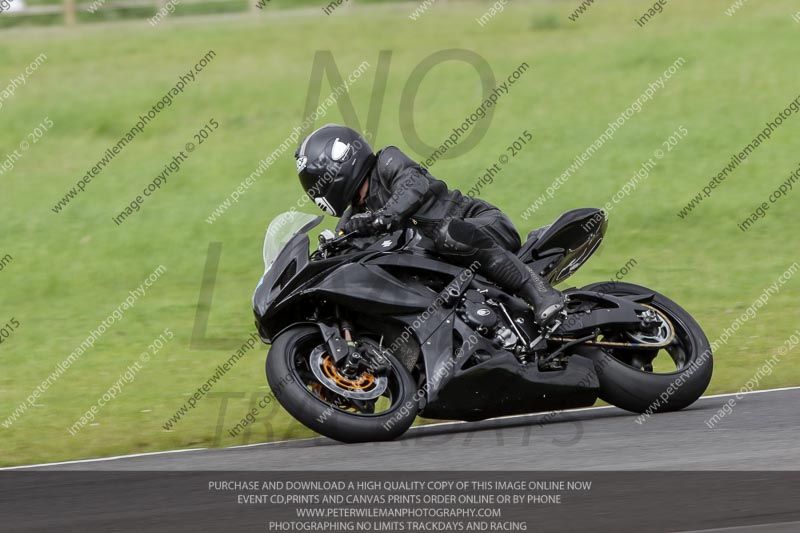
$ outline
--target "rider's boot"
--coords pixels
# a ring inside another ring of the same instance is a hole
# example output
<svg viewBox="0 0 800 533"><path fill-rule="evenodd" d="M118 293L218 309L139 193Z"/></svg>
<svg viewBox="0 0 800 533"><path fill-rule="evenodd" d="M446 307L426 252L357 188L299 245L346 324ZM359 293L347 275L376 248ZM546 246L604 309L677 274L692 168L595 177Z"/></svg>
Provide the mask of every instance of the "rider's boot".
<svg viewBox="0 0 800 533"><path fill-rule="evenodd" d="M487 261L485 268L487 275L491 276L505 288L513 291L533 307L535 323L543 327L549 326L565 307L565 298L563 293L554 288L526 265L514 253L498 248Z"/></svg>
<svg viewBox="0 0 800 533"><path fill-rule="evenodd" d="M542 277L532 271L528 268L530 279L517 291L520 296L533 306L534 310L534 319L539 326L549 326L554 320L563 310L565 306L565 298L562 292L559 291L546 282Z"/></svg>
<svg viewBox="0 0 800 533"><path fill-rule="evenodd" d="M439 250L451 257L458 257L463 265L476 260L480 266L478 270L491 280L505 289L518 295L534 308L534 321L544 328L563 310L565 303L563 294L555 289L529 268L512 252L503 248L477 228L458 219L453 219L447 221L438 227L434 239Z"/></svg>

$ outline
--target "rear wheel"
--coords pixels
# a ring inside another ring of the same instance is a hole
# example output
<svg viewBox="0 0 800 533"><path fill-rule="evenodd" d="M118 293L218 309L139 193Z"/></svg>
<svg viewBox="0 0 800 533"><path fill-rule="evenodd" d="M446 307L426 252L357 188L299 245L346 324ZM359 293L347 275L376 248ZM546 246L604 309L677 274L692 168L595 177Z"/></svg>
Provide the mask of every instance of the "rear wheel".
<svg viewBox="0 0 800 533"><path fill-rule="evenodd" d="M416 387L412 376L394 356L370 340L362 338L359 342L365 363L364 368L348 375L339 369L323 340L318 328L304 325L289 329L276 338L266 361L266 373L269 384L278 401L292 416L311 429L330 438L344 442L357 442L390 440L404 433L413 422L418 411L418 404L415 399Z"/></svg>
<svg viewBox="0 0 800 533"><path fill-rule="evenodd" d="M604 346L584 346L578 352L594 361L600 384L600 398L620 408L638 413L653 413L679 410L695 402L705 391L712 377L713 361L709 343L701 328L691 315L676 303L664 296L645 287L627 283L615 282L609 291L609 282L588 285L582 289L621 297L651 294L655 296L649 305L655 312L655 325L646 331L632 331L617 335L603 337L603 341L644 345L651 344L664 347L635 349Z"/></svg>

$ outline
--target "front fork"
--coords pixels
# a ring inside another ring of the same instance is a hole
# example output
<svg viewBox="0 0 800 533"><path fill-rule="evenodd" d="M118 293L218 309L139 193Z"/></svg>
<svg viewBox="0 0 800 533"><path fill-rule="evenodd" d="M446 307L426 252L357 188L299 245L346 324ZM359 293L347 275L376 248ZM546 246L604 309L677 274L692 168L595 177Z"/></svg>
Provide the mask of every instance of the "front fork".
<svg viewBox="0 0 800 533"><path fill-rule="evenodd" d="M355 337L353 325L346 317L337 305L335 311L335 322L331 327L322 323L318 323L329 351L341 373L350 378L354 378L366 369L375 374L380 374L384 366L380 361L373 362L365 358L365 348Z"/></svg>
<svg viewBox="0 0 800 533"><path fill-rule="evenodd" d="M359 374L363 361L360 345L354 341L353 334L353 324L346 319L339 317L339 323L346 344L348 348L348 352L340 367L343 374L351 378L355 377ZM337 305L337 315L341 314Z"/></svg>

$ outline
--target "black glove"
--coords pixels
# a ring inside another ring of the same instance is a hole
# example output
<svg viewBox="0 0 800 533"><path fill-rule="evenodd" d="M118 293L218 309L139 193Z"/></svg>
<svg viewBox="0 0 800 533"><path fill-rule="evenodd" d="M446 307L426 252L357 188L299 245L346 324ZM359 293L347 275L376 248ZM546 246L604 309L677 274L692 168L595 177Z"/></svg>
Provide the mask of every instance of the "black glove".
<svg viewBox="0 0 800 533"><path fill-rule="evenodd" d="M378 211L377 212L363 213L354 215L344 224L343 229L344 233L351 233L355 232L361 235L367 236L374 235L391 231L399 222L397 215L388 212Z"/></svg>
<svg viewBox="0 0 800 533"><path fill-rule="evenodd" d="M391 212L383 211L379 211L374 214L373 226L377 229L379 233L388 233L397 227L400 223L399 216Z"/></svg>
<svg viewBox="0 0 800 533"><path fill-rule="evenodd" d="M376 234L378 231L375 225L375 213L361 213L354 215L346 222L342 228L345 234L356 233L360 235L367 236Z"/></svg>

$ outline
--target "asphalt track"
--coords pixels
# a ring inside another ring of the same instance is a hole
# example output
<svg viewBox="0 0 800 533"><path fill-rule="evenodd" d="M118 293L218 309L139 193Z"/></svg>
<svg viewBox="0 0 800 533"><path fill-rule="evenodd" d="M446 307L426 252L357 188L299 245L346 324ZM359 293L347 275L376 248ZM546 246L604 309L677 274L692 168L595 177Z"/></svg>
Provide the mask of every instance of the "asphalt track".
<svg viewBox="0 0 800 533"><path fill-rule="evenodd" d="M324 438L217 449L192 450L34 466L38 469L76 470L262 471L279 470L303 471L340 470L528 470L532 471L723 470L729 471L800 470L800 387L742 394L704 397L684 411L654 415L638 424L636 415L611 407L590 408L553 414L536 414L470 423L446 423L412 428L403 438L392 442L346 445ZM705 423L732 399L737 403L711 428Z"/></svg>
<svg viewBox="0 0 800 533"><path fill-rule="evenodd" d="M468 480L559 479L592 480L591 492L569 494L565 505L515 507L502 514L504 519L525 520L537 531L708 533L784 533L800 531L800 427L800 391L800 387L736 395L708 396L682 412L656 415L644 421L613 406L497 419L476 423L445 423L414 428L397 442L345 445L321 438L220 449L188 450L3 469L0 473L0 530L28 532L71 531L165 532L238 531L270 531L267 520L292 518L290 506L240 506L233 497L207 489L211 480L256 479L318 480L323 479L457 479ZM711 429L706 422L731 400L736 403Z"/></svg>

